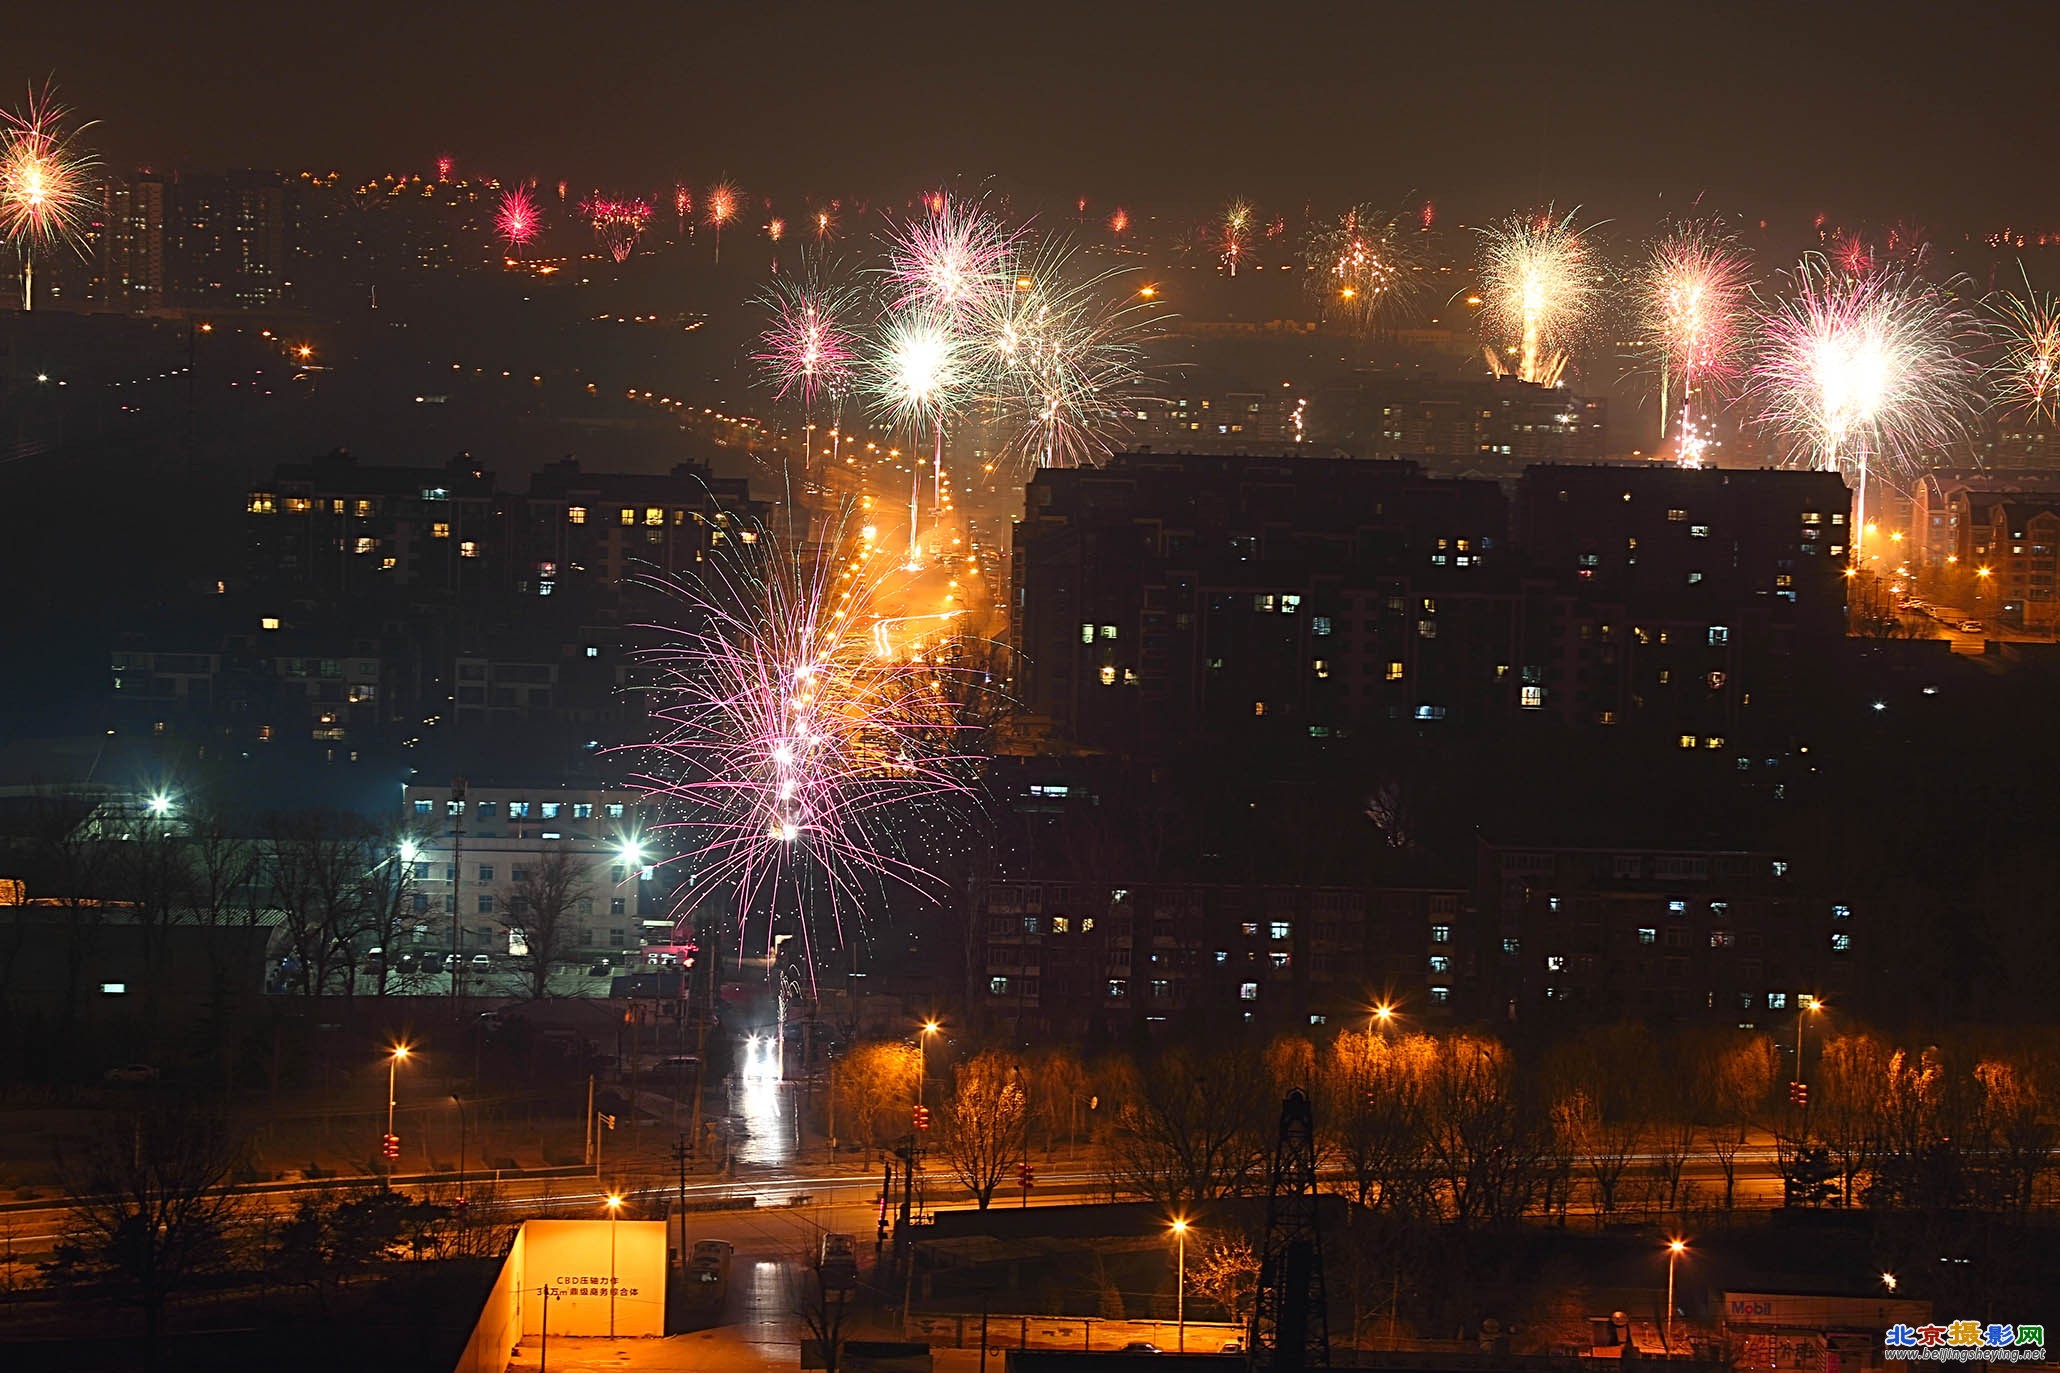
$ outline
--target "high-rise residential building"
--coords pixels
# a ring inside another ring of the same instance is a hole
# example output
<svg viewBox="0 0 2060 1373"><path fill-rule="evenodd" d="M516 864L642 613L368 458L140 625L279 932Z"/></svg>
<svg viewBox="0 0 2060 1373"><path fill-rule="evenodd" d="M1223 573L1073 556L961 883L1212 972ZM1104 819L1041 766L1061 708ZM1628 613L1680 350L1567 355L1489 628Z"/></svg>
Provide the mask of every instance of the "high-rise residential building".
<svg viewBox="0 0 2060 1373"><path fill-rule="evenodd" d="M1364 458L1421 458L1500 459L1516 463L1599 460L1607 453L1607 402L1600 398L1579 396L1563 385L1546 386L1510 378L1444 379L1401 373L1363 372L1326 387L1311 409L1311 437Z"/></svg>

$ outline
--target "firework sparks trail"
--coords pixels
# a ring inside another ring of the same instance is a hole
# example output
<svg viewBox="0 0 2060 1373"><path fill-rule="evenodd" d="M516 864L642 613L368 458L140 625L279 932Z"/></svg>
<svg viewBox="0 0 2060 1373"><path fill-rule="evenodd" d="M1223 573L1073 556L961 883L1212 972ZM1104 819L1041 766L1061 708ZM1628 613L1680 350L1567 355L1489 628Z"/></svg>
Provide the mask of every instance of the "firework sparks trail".
<svg viewBox="0 0 2060 1373"><path fill-rule="evenodd" d="M1126 233L1130 226L1130 219L1125 208L1117 207L1109 217L1107 223L1111 234L1119 238Z"/></svg>
<svg viewBox="0 0 2060 1373"><path fill-rule="evenodd" d="M832 280L822 262L806 263L801 276L775 279L763 301L771 316L771 326L760 335L761 352L754 354L778 402L793 394L801 400L804 413L804 472L812 466L812 413L817 400L826 395L840 398L850 389L857 359L857 341L845 322L858 304L857 291ZM791 480L787 497L792 511Z"/></svg>
<svg viewBox="0 0 2060 1373"><path fill-rule="evenodd" d="M1559 218L1550 206L1538 214L1514 216L1480 231L1483 236L1483 292L1488 308L1484 315L1504 345L1513 338L1519 358L1518 376L1523 381L1546 384L1556 382L1581 334L1601 278L1582 229L1575 227L1576 209Z"/></svg>
<svg viewBox="0 0 2060 1373"><path fill-rule="evenodd" d="M767 951L782 908L795 909L812 986L817 949L840 947L863 930L862 898L891 884L935 897L942 885L908 844L933 818L970 802L968 759L959 750L970 731L953 696L965 675L918 652L882 652L876 628L893 561L840 531L824 554L804 554L758 529L752 541L728 540L698 580L673 587L683 611L674 624L648 627L659 639L642 657L656 673L656 741L638 748L645 761L635 780L666 818L655 831L678 839L683 876L674 894L676 917L684 922L706 901L726 895L734 901L734 934L741 952L762 918Z"/></svg>
<svg viewBox="0 0 2060 1373"><path fill-rule="evenodd" d="M675 186L674 205L677 222L677 237L682 240L686 237L688 221L693 209L693 198L690 190L684 183Z"/></svg>
<svg viewBox="0 0 2060 1373"><path fill-rule="evenodd" d="M1248 202L1240 198L1232 201L1224 211L1218 242L1219 257L1229 276L1236 277L1240 262L1248 259L1255 211Z"/></svg>
<svg viewBox="0 0 2060 1373"><path fill-rule="evenodd" d="M519 260L525 246L534 241L538 234L538 215L536 205L526 188L518 185L503 193L495 218L496 232L508 246L510 252Z"/></svg>
<svg viewBox="0 0 2060 1373"><path fill-rule="evenodd" d="M1009 450L1033 466L1075 466L1103 459L1127 431L1147 384L1140 345L1152 325L1142 297L1124 286L1134 268L1087 274L1075 269L1073 247L1065 241L1046 241L1018 257L1013 290L993 302L978 330L987 396L1010 435Z"/></svg>
<svg viewBox="0 0 2060 1373"><path fill-rule="evenodd" d="M728 181L720 181L710 188L704 201L704 211L707 222L713 230L714 242L713 260L719 264L722 228L737 214L737 188Z"/></svg>
<svg viewBox="0 0 2060 1373"><path fill-rule="evenodd" d="M1788 275L1787 297L1758 311L1762 342L1749 389L1760 423L1782 443L1790 463L1845 473L1855 489L1854 554L1863 553L1871 475L1885 465L1899 472L1910 470L1922 458L1967 435L1977 393L1982 325L1953 295L1958 281L1941 286L1901 272L1883 271L1857 281L1844 276L1838 265L1813 254Z"/></svg>
<svg viewBox="0 0 2060 1373"><path fill-rule="evenodd" d="M592 225L597 240L618 264L626 260L652 217L651 207L641 199L622 200L597 197L582 207Z"/></svg>
<svg viewBox="0 0 2060 1373"><path fill-rule="evenodd" d="M2024 293L2005 293L1990 300L2000 335L2000 352L1990 370L1990 381L1998 405L2009 411L2032 417L2051 418L2060 411L2060 301L2049 295L2032 292L2027 276Z"/></svg>
<svg viewBox="0 0 2060 1373"><path fill-rule="evenodd" d="M1642 273L1643 306L1655 344L1660 377L1660 437L1665 440L1672 420L1679 460L1683 466L1700 466L1709 440L1693 416L1698 390L1721 389L1737 379L1740 367L1748 267L1733 238L1714 221L1676 225L1651 247ZM1675 377L1680 382L1678 407L1669 415L1670 388Z"/></svg>
<svg viewBox="0 0 2060 1373"><path fill-rule="evenodd" d="M85 182L96 161L90 155L72 147L73 130L68 129L69 110L55 102L48 86L39 92L32 89L19 111L0 111L0 235L14 244L23 266L23 311L33 309L33 266L35 251L63 244L82 246L81 224L92 203Z"/></svg>
<svg viewBox="0 0 2060 1373"><path fill-rule="evenodd" d="M1305 283L1319 297L1325 318L1337 323L1359 337L1371 332L1383 316L1411 304L1418 285L1421 256L1414 230L1405 230L1401 217L1369 206L1357 206L1345 213L1338 222L1312 234L1307 250Z"/></svg>

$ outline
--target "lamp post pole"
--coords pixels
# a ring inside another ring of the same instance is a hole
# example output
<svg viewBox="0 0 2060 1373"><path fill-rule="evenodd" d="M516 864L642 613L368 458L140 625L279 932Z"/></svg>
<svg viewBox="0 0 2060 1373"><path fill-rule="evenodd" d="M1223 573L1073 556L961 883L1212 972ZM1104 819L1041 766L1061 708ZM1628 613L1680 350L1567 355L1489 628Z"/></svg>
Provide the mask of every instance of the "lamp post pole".
<svg viewBox="0 0 2060 1373"><path fill-rule="evenodd" d="M1668 1247L1668 1273L1666 1307L1663 1328L1663 1347L1671 1354L1671 1336L1675 1307L1675 1273L1677 1261L1686 1248L1685 1242L1677 1238L1670 1241Z"/></svg>
<svg viewBox="0 0 2060 1373"><path fill-rule="evenodd" d="M397 1091L397 1066L409 1056L409 1048L404 1044L394 1046L389 1057L388 1112L383 1146L394 1139L394 1131ZM393 1156L388 1158L385 1173L387 1189L391 1190L391 1179L397 1166L397 1143L393 1149Z"/></svg>
<svg viewBox="0 0 2060 1373"><path fill-rule="evenodd" d="M616 1241L617 1237L617 1222L623 1199L620 1193L611 1193L604 1199L610 1215L610 1269L609 1292L609 1337L614 1338L616 1334L616 1291L618 1286Z"/></svg>
<svg viewBox="0 0 2060 1373"><path fill-rule="evenodd" d="M1184 1354L1185 1338L1184 1296L1185 1244L1188 1222L1183 1218L1178 1218L1171 1222L1177 1245L1176 1308L1177 1334L1177 1352Z"/></svg>

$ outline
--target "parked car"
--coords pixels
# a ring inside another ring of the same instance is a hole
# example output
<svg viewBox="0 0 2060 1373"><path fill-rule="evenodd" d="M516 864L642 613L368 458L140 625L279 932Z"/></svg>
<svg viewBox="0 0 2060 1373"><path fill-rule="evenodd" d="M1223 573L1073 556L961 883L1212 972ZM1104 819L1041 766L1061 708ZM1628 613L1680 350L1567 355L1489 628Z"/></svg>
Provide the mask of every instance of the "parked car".
<svg viewBox="0 0 2060 1373"><path fill-rule="evenodd" d="M1241 1354L1245 1352L1242 1340L1233 1339L1223 1343L1219 1352L1226 1354Z"/></svg>
<svg viewBox="0 0 2060 1373"><path fill-rule="evenodd" d="M612 970L611 960L604 957L593 962L588 969L589 975L596 976L605 976L610 974Z"/></svg>
<svg viewBox="0 0 2060 1373"><path fill-rule="evenodd" d="M1966 619L1959 622L1958 629L1965 633L1982 633L1986 629L1982 621L1971 619Z"/></svg>
<svg viewBox="0 0 2060 1373"><path fill-rule="evenodd" d="M156 1082L159 1078L159 1070L153 1066L144 1064L125 1064L108 1069L104 1075L104 1080L109 1083L122 1084L144 1084Z"/></svg>
<svg viewBox="0 0 2060 1373"><path fill-rule="evenodd" d="M474 954L471 960L471 966L475 969L485 969L490 967L492 962L490 956L484 953Z"/></svg>
<svg viewBox="0 0 2060 1373"><path fill-rule="evenodd" d="M1161 1352L1157 1345L1147 1341L1132 1341L1123 1346L1121 1352L1125 1353L1156 1354Z"/></svg>

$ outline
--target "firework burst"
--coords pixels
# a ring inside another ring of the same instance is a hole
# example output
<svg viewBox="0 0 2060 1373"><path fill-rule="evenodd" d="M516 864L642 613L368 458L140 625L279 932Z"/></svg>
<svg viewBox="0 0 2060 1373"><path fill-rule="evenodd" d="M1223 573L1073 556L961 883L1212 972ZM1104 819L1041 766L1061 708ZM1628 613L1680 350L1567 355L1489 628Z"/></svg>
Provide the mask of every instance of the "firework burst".
<svg viewBox="0 0 2060 1373"><path fill-rule="evenodd" d="M1787 297L1758 311L1762 342L1749 389L1761 425L1783 446L1785 460L1797 465L1844 472L1856 491L1855 544L1864 536L1870 477L1884 467L1899 474L1967 435L1977 393L1982 326L1951 293L1957 282L1941 286L1901 272L1880 272L1861 280L1848 279L1838 265L1813 254L1789 274Z"/></svg>
<svg viewBox="0 0 2060 1373"><path fill-rule="evenodd" d="M896 311L916 310L934 315L955 329L989 309L1012 288L1011 251L1015 237L979 207L945 194L928 201L925 215L897 226L887 240L890 305Z"/></svg>
<svg viewBox="0 0 2060 1373"><path fill-rule="evenodd" d="M652 208L642 199L621 199L596 197L582 208L591 224L597 240L618 264L624 262L631 253L652 217Z"/></svg>
<svg viewBox="0 0 2060 1373"><path fill-rule="evenodd" d="M1235 278L1241 262L1249 260L1255 212L1252 206L1242 198L1233 200L1225 209L1219 229L1218 242L1218 256L1228 275Z"/></svg>
<svg viewBox="0 0 2060 1373"><path fill-rule="evenodd" d="M81 245L81 223L92 202L85 183L95 163L91 155L72 146L76 131L68 129L69 111L55 101L48 87L40 92L33 90L18 111L0 111L0 234L14 244L23 266L23 310L33 309L33 262L36 251L64 244Z"/></svg>
<svg viewBox="0 0 2060 1373"><path fill-rule="evenodd" d="M2005 410L2028 416L2051 418L2060 411L2060 302L2050 295L2031 291L2028 276L2023 294L2005 293L1990 300L2000 338L2001 348L1989 375L1997 404Z"/></svg>
<svg viewBox="0 0 2060 1373"><path fill-rule="evenodd" d="M704 203L704 216L714 235L714 261L719 263L722 228L736 216L738 194L737 187L725 180L717 183L708 190Z"/></svg>
<svg viewBox="0 0 2060 1373"><path fill-rule="evenodd" d="M1089 274L1078 269L1071 244L1053 240L1018 258L1013 289L992 304L979 331L987 394L1009 436L1009 451L1038 466L1074 466L1101 461L1126 434L1147 382L1141 344L1151 325L1138 295L1125 287L1132 268Z"/></svg>
<svg viewBox="0 0 2060 1373"><path fill-rule="evenodd" d="M1324 318L1356 336L1368 334L1383 317L1407 307L1414 296L1421 264L1417 233L1397 215L1360 205L1346 212L1337 222L1312 234L1307 250L1305 284L1319 299Z"/></svg>
<svg viewBox="0 0 2060 1373"><path fill-rule="evenodd" d="M1660 373L1660 432L1665 439L1672 419L1679 458L1684 465L1700 465L1708 441L1694 419L1694 407L1702 392L1722 390L1739 376L1749 268L1734 239L1715 222L1676 225L1651 247L1642 274L1642 303ZM1669 412L1670 390L1678 379L1678 401Z"/></svg>
<svg viewBox="0 0 2060 1373"><path fill-rule="evenodd" d="M503 193L495 217L496 233L507 245L510 252L519 259L524 248L538 236L538 214L536 205L526 188L518 185Z"/></svg>
<svg viewBox="0 0 2060 1373"><path fill-rule="evenodd" d="M914 439L927 421L933 433L934 500L941 504L944 431L947 417L971 395L979 376L978 360L970 335L937 311L909 308L888 316L871 366L862 379L874 412L892 429L906 426ZM912 565L920 559L920 461L913 461L909 516L909 560Z"/></svg>
<svg viewBox="0 0 2060 1373"><path fill-rule="evenodd" d="M1582 229L1575 226L1576 210L1559 217L1550 205L1540 213L1512 217L1480 231L1483 235L1482 290L1487 306L1484 319L1495 332L1489 355L1500 369L1498 348L1513 346L1519 360L1517 375L1526 382L1556 383L1582 333L1601 282L1601 273Z"/></svg>
<svg viewBox="0 0 2060 1373"><path fill-rule="evenodd" d="M683 610L676 623L651 627L658 641L643 657L655 674L657 735L635 780L667 818L655 829L677 840L683 876L673 897L682 920L709 901L729 900L737 947L773 947L776 922L793 913L812 981L815 956L862 933L862 898L885 885L902 885L934 897L942 887L906 842L931 813L960 810L970 799L968 760L958 750L966 731L945 682L956 671L891 643L884 603L894 571L868 540L836 536L811 553L784 545L769 532L718 516L737 536L718 546L699 580L673 587Z"/></svg>
<svg viewBox="0 0 2060 1373"><path fill-rule="evenodd" d="M690 190L685 184L677 184L674 193L674 206L677 223L677 236L682 239L686 237L688 221L693 209L693 198Z"/></svg>
<svg viewBox="0 0 2060 1373"><path fill-rule="evenodd" d="M841 400L851 387L858 355L857 341L846 323L860 301L856 290L830 279L820 261L806 264L799 277L776 277L763 300L772 322L760 336L761 351L753 355L777 401L798 397L803 407L804 471L812 464L813 411L819 399Z"/></svg>

